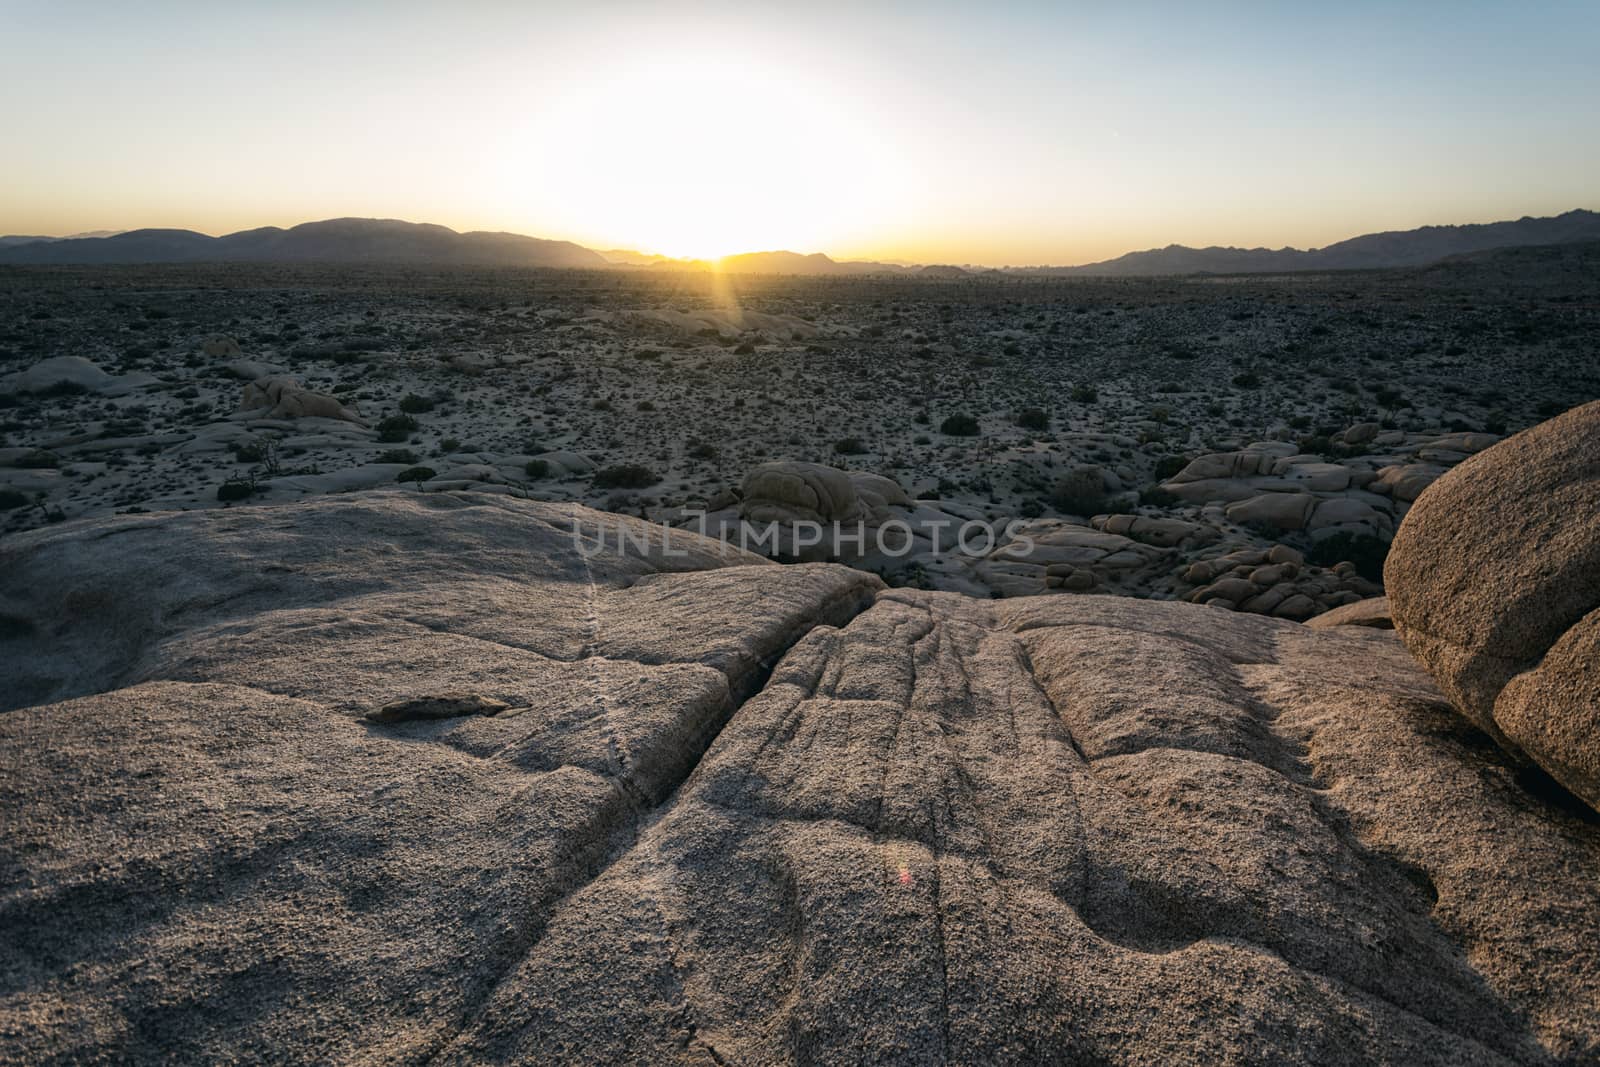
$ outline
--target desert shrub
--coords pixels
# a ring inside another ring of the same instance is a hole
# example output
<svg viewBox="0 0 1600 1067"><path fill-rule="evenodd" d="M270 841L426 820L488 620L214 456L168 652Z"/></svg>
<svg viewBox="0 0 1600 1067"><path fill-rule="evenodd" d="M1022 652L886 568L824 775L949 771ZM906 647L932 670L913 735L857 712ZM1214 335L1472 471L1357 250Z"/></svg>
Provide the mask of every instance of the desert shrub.
<svg viewBox="0 0 1600 1067"><path fill-rule="evenodd" d="M657 483L661 480L658 475L648 468L638 464L623 464L600 469L593 477L593 486L602 489L642 489Z"/></svg>
<svg viewBox="0 0 1600 1067"><path fill-rule="evenodd" d="M434 409L435 403L432 399L412 393L405 396L399 403L399 407L402 412L410 414L418 414L430 412Z"/></svg>
<svg viewBox="0 0 1600 1067"><path fill-rule="evenodd" d="M39 392L41 396L52 397L80 396L89 392L88 388L80 383L66 380L62 380L54 383Z"/></svg>
<svg viewBox="0 0 1600 1067"><path fill-rule="evenodd" d="M14 462L15 467L26 469L51 469L59 466L59 459L54 453L41 449L36 449L29 452Z"/></svg>
<svg viewBox="0 0 1600 1067"><path fill-rule="evenodd" d="M417 453L410 449L391 449L380 454L377 462L389 464L400 464L415 465L418 459Z"/></svg>
<svg viewBox="0 0 1600 1067"><path fill-rule="evenodd" d="M1071 400L1078 403L1091 404L1097 402L1098 398L1097 390L1090 386L1082 385L1076 385L1071 390L1069 395Z"/></svg>
<svg viewBox="0 0 1600 1067"><path fill-rule="evenodd" d="M1141 505L1154 507L1169 508L1183 503L1181 498L1157 484L1153 484L1141 490L1139 499Z"/></svg>
<svg viewBox="0 0 1600 1067"><path fill-rule="evenodd" d="M858 455L866 453L868 450L863 442L859 438L847 437L836 441L833 446L834 453L842 455Z"/></svg>
<svg viewBox="0 0 1600 1067"><path fill-rule="evenodd" d="M216 500L224 502L231 502L246 499L258 492L259 487L253 477L233 476L224 481L218 488L216 494Z"/></svg>
<svg viewBox="0 0 1600 1067"><path fill-rule="evenodd" d="M20 492L12 489L0 489L0 510L7 511L14 510L26 506L29 502L28 496Z"/></svg>
<svg viewBox="0 0 1600 1067"><path fill-rule="evenodd" d="M524 468L524 472L529 478L540 479L546 477L550 471L550 465L548 461L535 458L528 461Z"/></svg>
<svg viewBox="0 0 1600 1067"><path fill-rule="evenodd" d="M707 460L712 459L716 457L717 451L712 445L703 442L695 444L686 451L689 458Z"/></svg>
<svg viewBox="0 0 1600 1067"><path fill-rule="evenodd" d="M443 455L453 453L462 449L462 444L458 439L452 438L443 438L439 444L439 454Z"/></svg>
<svg viewBox="0 0 1600 1067"><path fill-rule="evenodd" d="M1049 416L1042 408L1026 408L1018 412L1015 421L1018 426L1033 431L1042 432L1048 429L1050 421Z"/></svg>
<svg viewBox="0 0 1600 1067"><path fill-rule="evenodd" d="M965 414L956 414L946 418L940 425L940 431L943 435L966 437L978 435L980 427L976 418Z"/></svg>
<svg viewBox="0 0 1600 1067"><path fill-rule="evenodd" d="M1050 505L1059 512L1068 514L1092 516L1103 511L1106 501L1103 478L1099 470L1087 467L1082 467L1066 472L1057 482L1050 496Z"/></svg>
<svg viewBox="0 0 1600 1067"><path fill-rule="evenodd" d="M406 441L412 433L418 429L418 423L416 419L407 414L387 416L379 422L376 428L379 434L379 441L385 443L397 443Z"/></svg>
<svg viewBox="0 0 1600 1067"><path fill-rule="evenodd" d="M403 483L428 481L437 475L435 470L425 466L414 466L397 474L396 481Z"/></svg>
<svg viewBox="0 0 1600 1067"><path fill-rule="evenodd" d="M1155 464L1154 474L1157 479L1162 481L1169 480L1185 469L1189 461L1183 454L1169 454L1160 457Z"/></svg>
<svg viewBox="0 0 1600 1067"><path fill-rule="evenodd" d="M1253 372L1244 372L1236 375L1232 379L1232 384L1239 388L1253 389L1259 387L1261 383L1260 376Z"/></svg>
<svg viewBox="0 0 1600 1067"><path fill-rule="evenodd" d="M1378 537L1366 534L1341 532L1315 543L1306 554L1307 562L1316 566L1331 567L1338 563L1347 561L1355 565L1358 574L1372 582L1381 583L1383 576L1383 567L1390 548L1390 543Z"/></svg>
<svg viewBox="0 0 1600 1067"><path fill-rule="evenodd" d="M648 400L641 400L636 405L636 410L642 412L652 412L656 410L655 404Z"/></svg>

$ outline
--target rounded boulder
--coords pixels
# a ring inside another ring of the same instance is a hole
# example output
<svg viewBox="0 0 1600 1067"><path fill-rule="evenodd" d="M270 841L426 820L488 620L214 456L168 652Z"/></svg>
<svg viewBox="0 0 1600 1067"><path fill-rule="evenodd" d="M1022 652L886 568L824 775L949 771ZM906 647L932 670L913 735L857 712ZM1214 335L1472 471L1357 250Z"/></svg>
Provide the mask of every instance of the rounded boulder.
<svg viewBox="0 0 1600 1067"><path fill-rule="evenodd" d="M1458 710L1513 754L1536 763L1568 789L1600 811L1600 707L1595 700L1600 663L1594 655L1600 623L1600 402L1592 402L1530 429L1465 460L1420 495L1397 532L1384 571L1395 628Z"/></svg>

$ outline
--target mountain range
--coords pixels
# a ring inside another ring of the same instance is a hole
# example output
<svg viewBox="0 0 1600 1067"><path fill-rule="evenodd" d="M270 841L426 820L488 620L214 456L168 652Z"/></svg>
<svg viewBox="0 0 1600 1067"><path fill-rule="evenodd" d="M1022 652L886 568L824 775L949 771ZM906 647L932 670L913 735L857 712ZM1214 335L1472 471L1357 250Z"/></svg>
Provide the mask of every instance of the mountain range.
<svg viewBox="0 0 1600 1067"><path fill-rule="evenodd" d="M604 269L611 264L596 252L570 242L543 239L502 232L458 232L443 226L384 219L343 218L302 224L291 228L265 227L215 237L185 229L137 229L109 236L19 242L0 237L0 264L77 264L217 262L333 262L443 264Z"/></svg>
<svg viewBox="0 0 1600 1067"><path fill-rule="evenodd" d="M344 218L302 224L291 228L265 227L215 237L185 229L143 229L59 238L17 235L0 237L0 264L78 264L220 262L389 263L595 269L622 268L711 270L712 263L622 250L595 251L576 244L503 232L476 231L461 233L442 226L387 219ZM1141 276L1364 269L1421 266L1453 256L1498 248L1600 241L1600 213L1576 209L1557 216L1366 234L1318 249L1209 247L1197 249L1179 245L1128 253L1114 259L1078 266L1004 268L1009 273L1044 275ZM871 261L839 261L825 255L776 250L728 256L717 262L716 269L736 273L828 275L889 274L952 278L987 270L946 265L912 266Z"/></svg>
<svg viewBox="0 0 1600 1067"><path fill-rule="evenodd" d="M1485 224L1422 227L1417 229L1366 234L1314 250L1221 247L1191 248L1179 245L1128 253L1115 259L1069 268L1025 268L1031 273L1138 276L1208 273L1245 273L1386 268L1420 266L1458 255L1506 247L1560 244L1600 240L1600 213L1575 209L1555 217L1531 217Z"/></svg>

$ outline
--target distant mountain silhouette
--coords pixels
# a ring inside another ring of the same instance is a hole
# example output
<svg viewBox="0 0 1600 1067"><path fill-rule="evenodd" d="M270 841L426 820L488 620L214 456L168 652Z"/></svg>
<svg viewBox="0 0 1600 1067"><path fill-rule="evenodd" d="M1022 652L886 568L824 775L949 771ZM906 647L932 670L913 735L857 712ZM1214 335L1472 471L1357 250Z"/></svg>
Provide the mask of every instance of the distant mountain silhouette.
<svg viewBox="0 0 1600 1067"><path fill-rule="evenodd" d="M732 273L791 274L849 274L900 273L906 269L897 265L861 261L843 262L834 260L821 252L805 255L788 251L763 251L730 256L720 259L719 270Z"/></svg>
<svg viewBox="0 0 1600 1067"><path fill-rule="evenodd" d="M599 254L570 242L546 240L501 232L457 232L442 226L390 220L347 218L301 224L289 229L266 227L216 237L181 229L140 229L102 238L68 239L0 244L0 263L63 264L157 263L214 261L233 262L280 262L413 263L549 267L604 268L608 264Z"/></svg>
<svg viewBox="0 0 1600 1067"><path fill-rule="evenodd" d="M626 250L609 250L599 253L614 266L646 267L671 270L716 270L727 273L794 275L830 275L904 273L922 269L898 264L872 261L837 261L822 253L804 254L783 250L755 252L731 255L715 261L689 258L681 259Z"/></svg>
<svg viewBox="0 0 1600 1067"><path fill-rule="evenodd" d="M1129 253L1111 260L1074 267L1026 268L1025 273L1105 275L1166 275L1204 273L1240 273L1406 267L1429 264L1451 256L1505 247L1545 245L1600 240L1600 213L1577 209L1558 216L1455 226L1434 226L1364 235L1314 250L1216 247L1197 249L1179 245Z"/></svg>
<svg viewBox="0 0 1600 1067"><path fill-rule="evenodd" d="M345 218L303 224L286 230L271 226L217 237L180 229L140 229L103 237L0 237L0 264L91 264L223 261L408 263L567 268L646 267L659 270L712 270L712 263L619 250L595 252L580 245L501 232L457 232L442 226L376 219ZM1114 259L1080 266L1005 268L1010 274L1126 276L1250 273L1424 266L1454 256L1507 247L1551 245L1600 240L1600 213L1577 209L1558 216L1369 234L1313 250L1220 247L1192 248L1179 245L1130 253ZM935 279L1001 273L942 265L921 267L870 261L836 261L825 254L773 250L724 257L715 268L730 273L821 275L914 274Z"/></svg>
<svg viewBox="0 0 1600 1067"><path fill-rule="evenodd" d="M655 253L647 253L623 249L601 250L597 253L609 263L617 266L648 267L660 264L671 265L685 265L696 261L677 258Z"/></svg>
<svg viewBox="0 0 1600 1067"><path fill-rule="evenodd" d="M94 238L114 236L126 231L112 230L98 230L78 233L60 237L39 235L10 235L0 236L0 248L36 242L51 242L87 238Z"/></svg>

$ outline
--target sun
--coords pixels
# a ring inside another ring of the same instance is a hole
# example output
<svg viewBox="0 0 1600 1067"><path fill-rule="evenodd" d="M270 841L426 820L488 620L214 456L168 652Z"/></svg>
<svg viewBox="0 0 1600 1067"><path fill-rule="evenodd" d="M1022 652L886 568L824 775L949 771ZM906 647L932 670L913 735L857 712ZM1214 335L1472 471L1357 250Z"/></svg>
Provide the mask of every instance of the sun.
<svg viewBox="0 0 1600 1067"><path fill-rule="evenodd" d="M631 67L623 74L589 79L530 117L519 148L502 162L502 180L534 198L539 219L592 247L625 247L672 256L712 260L736 253L777 249L817 252L862 229L892 198L897 179L892 155L834 91L782 70L711 56L684 56Z"/></svg>

